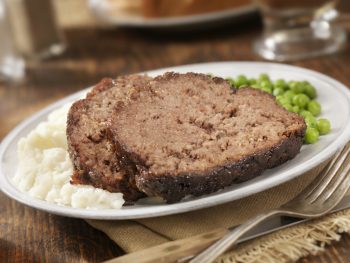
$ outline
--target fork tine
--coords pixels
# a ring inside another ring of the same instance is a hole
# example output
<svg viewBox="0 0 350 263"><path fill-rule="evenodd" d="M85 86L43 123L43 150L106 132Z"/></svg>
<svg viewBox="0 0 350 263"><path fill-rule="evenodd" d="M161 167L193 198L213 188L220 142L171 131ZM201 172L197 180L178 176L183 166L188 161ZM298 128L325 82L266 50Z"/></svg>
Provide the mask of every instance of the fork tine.
<svg viewBox="0 0 350 263"><path fill-rule="evenodd" d="M323 208L327 208L327 210L323 212L326 213L334 208L343 198L349 190L350 188L350 178L349 173L350 169L349 168L346 172L344 169L344 173L346 173L349 175L345 177L345 178L341 185L340 183L338 186L328 198L322 203L319 204L322 205Z"/></svg>
<svg viewBox="0 0 350 263"><path fill-rule="evenodd" d="M336 179L334 183L319 195L318 200L318 201L323 202L324 202L332 197L337 190L342 187L348 188L349 186L349 184L344 184L344 181L348 181L350 168L350 155L348 155L346 161L347 159L347 163L345 167L341 170Z"/></svg>
<svg viewBox="0 0 350 263"><path fill-rule="evenodd" d="M312 182L307 187L303 192L306 194L306 197L309 197L313 192L316 189L322 184L328 184L331 178L328 174L330 170L334 165L336 161L337 161L344 151L346 147L350 146L350 141L348 144L338 151L329 163Z"/></svg>
<svg viewBox="0 0 350 263"><path fill-rule="evenodd" d="M336 156L326 168L322 171L322 175L320 179L316 178L316 180L314 180L314 183L305 189L305 193L310 192L305 196L305 200L307 198L309 202L314 202L318 197L325 189L331 183L333 184L342 178L338 178L332 182L333 179L336 175L341 166L349 155L350 151L350 144L347 144Z"/></svg>
<svg viewBox="0 0 350 263"><path fill-rule="evenodd" d="M341 155L344 149L344 148L337 152L337 153L328 165L325 167L323 169L320 173L307 187L303 192L307 193L306 194L306 198L310 196L313 192L315 190L322 184L328 184L328 183L331 179L332 178L328 176L330 170Z"/></svg>
<svg viewBox="0 0 350 263"><path fill-rule="evenodd" d="M349 148L350 148L350 142L348 142L342 149L337 152L337 153L333 158L327 167L325 171L326 173L329 172L329 171L337 160L338 160L341 155L344 154L345 151Z"/></svg>

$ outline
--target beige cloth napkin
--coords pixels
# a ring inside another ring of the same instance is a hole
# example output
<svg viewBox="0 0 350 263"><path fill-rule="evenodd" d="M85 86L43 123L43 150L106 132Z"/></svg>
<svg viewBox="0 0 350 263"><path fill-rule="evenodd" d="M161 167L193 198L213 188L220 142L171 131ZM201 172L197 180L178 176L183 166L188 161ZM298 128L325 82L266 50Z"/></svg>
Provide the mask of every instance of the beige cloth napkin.
<svg viewBox="0 0 350 263"><path fill-rule="evenodd" d="M290 200L303 190L315 177L322 169L326 163L288 182L260 193L238 200L225 204L209 208L186 213L147 219L116 221L108 221L88 220L88 223L94 227L104 232L122 248L128 253L151 247L157 245L170 241L190 237L194 235L201 234L223 227L228 228L237 225L258 214L270 209L276 208ZM326 229L320 226L320 222L316 223L311 223L297 227L298 231L294 230L288 228L287 231L273 234L274 238L270 236L266 237L257 243L257 240L248 242L234 251L226 254L221 258L222 262L239 262L243 259L244 262L272 262L277 261L282 262L281 252L287 261L291 259L295 260L299 257L310 253L314 253L322 248L322 243L339 238L337 233L338 229L331 223L332 228ZM310 224L314 226L315 233L311 231ZM345 221L347 216L350 223L350 209L349 216L345 214ZM329 234L333 237L331 239L327 238ZM281 245L279 250L277 251L278 244ZM344 221L338 220L338 224ZM298 234L293 234L293 230ZM320 241L316 246L316 241ZM344 227L341 230L346 231Z"/></svg>

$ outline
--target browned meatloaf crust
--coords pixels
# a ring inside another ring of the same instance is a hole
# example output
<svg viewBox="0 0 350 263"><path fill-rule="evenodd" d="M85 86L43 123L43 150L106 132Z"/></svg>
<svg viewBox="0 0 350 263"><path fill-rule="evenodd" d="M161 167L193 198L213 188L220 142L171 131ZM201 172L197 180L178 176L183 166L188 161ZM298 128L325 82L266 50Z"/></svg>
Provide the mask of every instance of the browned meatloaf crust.
<svg viewBox="0 0 350 263"><path fill-rule="evenodd" d="M220 78L212 78L202 74L189 73L185 74L167 73L150 81L147 91L126 105L121 105L116 110L110 127L118 150L119 157L136 166L137 170L135 177L137 188L150 196L159 196L170 202L178 201L187 195L193 195L197 196L214 192L227 186L248 180L259 175L266 169L274 167L291 159L298 153L301 147L306 127L304 120L296 114L292 113L277 105L273 96L259 90L248 88L233 90L225 80Z"/></svg>
<svg viewBox="0 0 350 263"><path fill-rule="evenodd" d="M113 112L116 106L122 104L127 104L134 94L140 94L141 89L145 87L150 78L145 76L132 75L115 79L104 79L98 84L87 94L86 98L75 102L70 109L68 116L67 129L68 150L73 163L74 173L70 182L74 184L86 184L105 189L111 192L122 192L125 200L129 201L136 200L144 195L135 185L134 175L135 171L133 166L121 165L116 153L115 147L110 137L107 129Z"/></svg>

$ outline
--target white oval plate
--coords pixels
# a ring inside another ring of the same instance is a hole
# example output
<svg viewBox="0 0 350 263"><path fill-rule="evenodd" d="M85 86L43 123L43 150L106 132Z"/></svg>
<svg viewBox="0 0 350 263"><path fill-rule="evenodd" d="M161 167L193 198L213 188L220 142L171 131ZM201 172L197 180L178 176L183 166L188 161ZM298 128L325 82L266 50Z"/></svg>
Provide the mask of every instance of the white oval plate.
<svg viewBox="0 0 350 263"><path fill-rule="evenodd" d="M260 176L247 182L231 186L212 194L186 200L175 204L163 204L148 202L140 202L132 206L126 206L119 210L103 210L81 209L62 206L33 198L19 191L11 184L10 179L15 173L17 161L17 143L20 138L27 135L38 123L45 120L50 112L60 107L66 103L71 102L81 97L87 91L84 90L67 97L51 105L19 124L3 141L0 147L0 186L2 191L10 197L26 205L52 213L71 217L109 220L118 219L146 218L179 213L218 205L248 196L262 191L292 179L316 166L331 156L350 139L350 92L347 87L333 79L317 72L297 67L282 64L247 62L225 62L221 63L210 63L189 65L163 69L147 72L153 76L167 71L212 73L222 77L235 76L239 74L244 74L250 77L256 77L262 73L267 73L274 79L282 78L288 80L307 80L317 88L318 94L318 100L323 107L322 116L330 120L332 125L332 132L325 136L320 137L319 142L313 145L304 145L300 153L292 160L278 167L266 171Z"/></svg>
<svg viewBox="0 0 350 263"><path fill-rule="evenodd" d="M231 9L201 14L192 15L175 17L159 18L147 18L137 15L131 15L118 10L111 10L105 2L100 0L89 0L89 7L93 14L101 21L107 24L128 27L153 28L185 27L218 22L227 19L236 19L246 15L257 11L257 7L252 4L248 4L236 7Z"/></svg>

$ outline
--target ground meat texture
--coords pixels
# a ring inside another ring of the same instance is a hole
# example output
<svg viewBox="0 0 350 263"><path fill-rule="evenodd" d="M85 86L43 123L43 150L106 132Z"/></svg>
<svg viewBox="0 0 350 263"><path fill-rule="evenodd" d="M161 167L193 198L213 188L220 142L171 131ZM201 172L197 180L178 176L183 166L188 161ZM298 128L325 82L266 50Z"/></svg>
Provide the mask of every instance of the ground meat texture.
<svg viewBox="0 0 350 263"><path fill-rule="evenodd" d="M128 104L117 107L110 125L110 131L121 158L135 167L135 179L137 188L150 196L159 196L170 202L177 202L187 195L197 196L213 192L230 185L248 180L259 175L266 169L274 167L292 158L300 151L306 127L304 120L296 114L288 111L276 104L274 97L262 91L250 88L234 89L223 79L209 77L203 74L188 73L180 74L170 72L156 78L148 83L148 89Z"/></svg>
<svg viewBox="0 0 350 263"><path fill-rule="evenodd" d="M130 201L136 200L145 195L136 186L134 177L135 171L135 166L124 163L118 157L117 149L109 133L108 125L116 107L128 104L135 96L139 96L151 78L144 76L132 75L113 79L104 79L98 84L87 94L86 99L80 100L74 103L71 107L68 115L67 128L67 132L68 150L74 166L74 173L72 176L71 183L76 184L87 184L113 192L122 192L125 200Z"/></svg>

